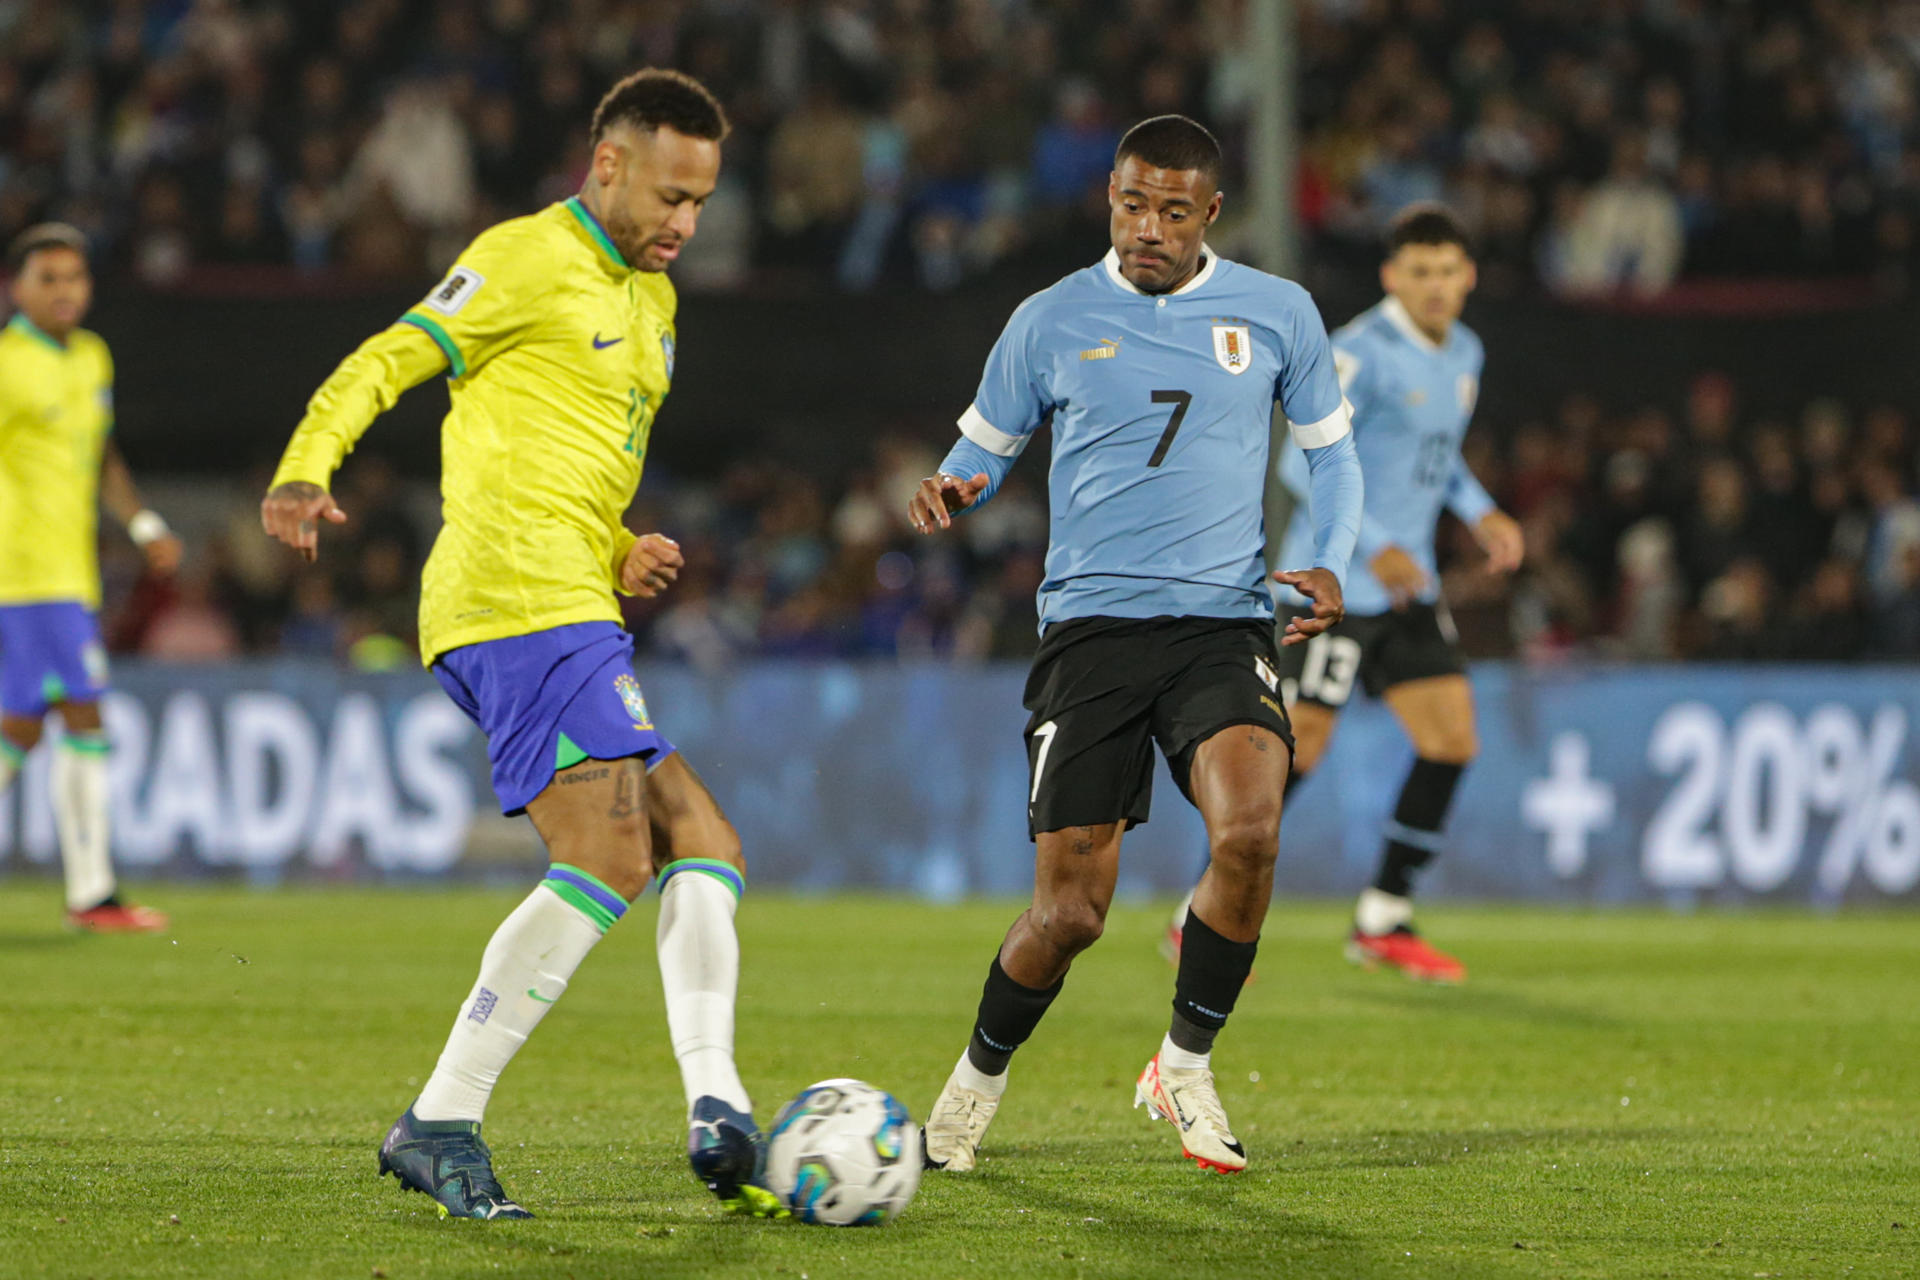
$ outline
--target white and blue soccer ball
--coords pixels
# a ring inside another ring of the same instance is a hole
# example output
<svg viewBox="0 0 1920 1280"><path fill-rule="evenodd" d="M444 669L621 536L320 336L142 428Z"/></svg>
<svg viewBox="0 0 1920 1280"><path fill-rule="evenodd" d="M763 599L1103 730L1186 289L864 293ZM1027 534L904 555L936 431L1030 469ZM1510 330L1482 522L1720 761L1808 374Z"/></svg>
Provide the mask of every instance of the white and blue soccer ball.
<svg viewBox="0 0 1920 1280"><path fill-rule="evenodd" d="M889 1093L852 1078L834 1078L810 1085L779 1111L770 1130L765 1183L800 1221L841 1226L882 1224L897 1216L914 1196L924 1160L920 1135L904 1106Z"/></svg>

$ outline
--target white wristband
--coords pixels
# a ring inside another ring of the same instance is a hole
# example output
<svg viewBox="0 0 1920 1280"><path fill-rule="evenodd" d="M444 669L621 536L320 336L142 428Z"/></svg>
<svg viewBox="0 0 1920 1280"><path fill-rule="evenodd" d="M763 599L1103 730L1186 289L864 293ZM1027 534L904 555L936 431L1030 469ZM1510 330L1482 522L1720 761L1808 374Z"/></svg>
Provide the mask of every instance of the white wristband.
<svg viewBox="0 0 1920 1280"><path fill-rule="evenodd" d="M134 514L127 523L128 534L135 544L142 547L170 535L171 531L163 517L151 509L142 509Z"/></svg>

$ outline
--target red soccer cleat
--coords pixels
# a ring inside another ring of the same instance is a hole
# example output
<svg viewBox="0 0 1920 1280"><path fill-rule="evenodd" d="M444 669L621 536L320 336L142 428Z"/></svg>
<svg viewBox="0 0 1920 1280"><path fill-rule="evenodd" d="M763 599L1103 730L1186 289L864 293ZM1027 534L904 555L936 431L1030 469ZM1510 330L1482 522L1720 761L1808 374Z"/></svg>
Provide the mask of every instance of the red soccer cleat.
<svg viewBox="0 0 1920 1280"><path fill-rule="evenodd" d="M1409 926L1403 925L1385 934L1367 934L1355 929L1350 935L1346 945L1347 959L1366 968L1385 967L1398 970L1415 980L1449 984L1462 983L1466 977L1466 968L1459 960L1431 946Z"/></svg>
<svg viewBox="0 0 1920 1280"><path fill-rule="evenodd" d="M119 933L158 932L167 928L169 921L164 913L144 906L133 904L106 903L81 911L68 910L66 917L69 927L92 933Z"/></svg>

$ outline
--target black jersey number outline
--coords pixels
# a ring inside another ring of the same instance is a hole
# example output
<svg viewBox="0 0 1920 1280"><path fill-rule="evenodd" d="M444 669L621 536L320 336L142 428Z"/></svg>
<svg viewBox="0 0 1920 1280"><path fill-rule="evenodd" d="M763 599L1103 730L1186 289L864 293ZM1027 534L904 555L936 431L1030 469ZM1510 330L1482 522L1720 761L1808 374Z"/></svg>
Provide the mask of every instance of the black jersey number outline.
<svg viewBox="0 0 1920 1280"><path fill-rule="evenodd" d="M1151 393L1151 401L1156 404L1172 404L1174 407L1167 426L1147 464L1149 468L1157 468L1162 464L1191 404L1192 393L1184 390L1156 390Z"/></svg>

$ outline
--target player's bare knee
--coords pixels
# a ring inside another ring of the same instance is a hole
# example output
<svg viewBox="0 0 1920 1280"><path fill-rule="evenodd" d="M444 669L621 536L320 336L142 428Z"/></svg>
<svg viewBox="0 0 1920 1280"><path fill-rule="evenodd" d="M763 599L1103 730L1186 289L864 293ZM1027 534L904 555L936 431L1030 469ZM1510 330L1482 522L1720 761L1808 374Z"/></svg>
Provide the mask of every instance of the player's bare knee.
<svg viewBox="0 0 1920 1280"><path fill-rule="evenodd" d="M43 727L41 721L22 718L17 719L9 717L1 734L10 743L23 752L32 750L40 742L43 732Z"/></svg>
<svg viewBox="0 0 1920 1280"><path fill-rule="evenodd" d="M1105 912L1098 903L1083 898L1073 898L1054 902L1032 912L1032 919L1042 937L1060 953L1071 956L1085 950L1100 938L1104 930Z"/></svg>
<svg viewBox="0 0 1920 1280"><path fill-rule="evenodd" d="M1470 725L1463 727L1452 727L1423 736L1423 741L1415 746L1420 757L1438 763L1465 766L1475 759L1479 751L1479 743L1476 730Z"/></svg>
<svg viewBox="0 0 1920 1280"><path fill-rule="evenodd" d="M1277 859L1279 822L1277 813L1269 813L1262 809L1234 815L1215 822L1209 829L1210 856L1216 865L1233 872L1248 874L1270 870Z"/></svg>

